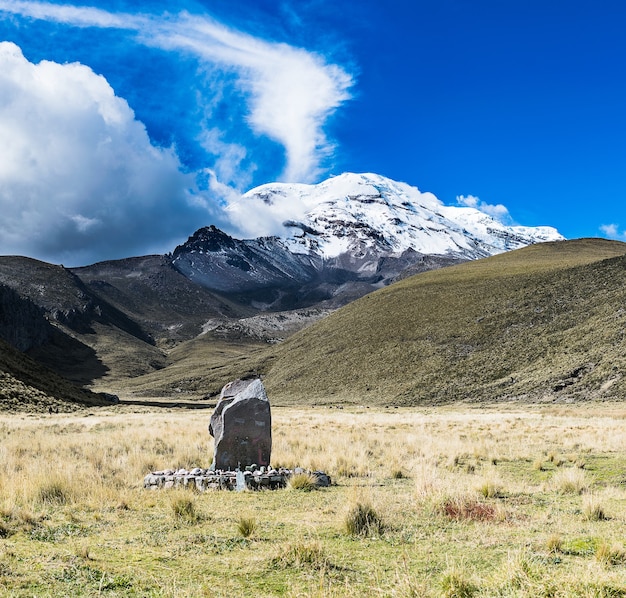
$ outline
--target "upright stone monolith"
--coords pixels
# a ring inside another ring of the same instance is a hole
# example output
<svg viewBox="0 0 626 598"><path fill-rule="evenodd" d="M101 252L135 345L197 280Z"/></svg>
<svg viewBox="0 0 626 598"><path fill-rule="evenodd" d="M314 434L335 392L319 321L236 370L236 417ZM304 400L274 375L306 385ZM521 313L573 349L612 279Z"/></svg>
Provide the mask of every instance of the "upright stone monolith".
<svg viewBox="0 0 626 598"><path fill-rule="evenodd" d="M211 468L215 470L235 470L238 466L242 469L250 465L265 466L270 465L271 447L271 417L270 404L264 387L260 379L242 380L238 379L224 386L209 425L209 433L215 438L214 451L214 459Z"/></svg>

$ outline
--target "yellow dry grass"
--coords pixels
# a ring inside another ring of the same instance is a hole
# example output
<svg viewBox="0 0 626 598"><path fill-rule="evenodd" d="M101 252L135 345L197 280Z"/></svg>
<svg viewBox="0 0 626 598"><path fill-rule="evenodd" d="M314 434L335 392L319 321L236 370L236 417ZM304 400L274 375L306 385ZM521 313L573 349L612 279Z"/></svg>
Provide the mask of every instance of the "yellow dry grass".
<svg viewBox="0 0 626 598"><path fill-rule="evenodd" d="M273 464L326 470L337 484L317 492L193 493L143 490L142 479L151 469L206 466L212 461L212 441L206 431L209 412L120 408L59 416L0 416L0 596L247 596L626 596L626 543L626 495L623 484L626 463L625 406L593 404L585 406L397 409L274 408ZM346 523L358 504L376 524L376 530L346 534ZM241 522L254 522L253 533L243 534Z"/></svg>

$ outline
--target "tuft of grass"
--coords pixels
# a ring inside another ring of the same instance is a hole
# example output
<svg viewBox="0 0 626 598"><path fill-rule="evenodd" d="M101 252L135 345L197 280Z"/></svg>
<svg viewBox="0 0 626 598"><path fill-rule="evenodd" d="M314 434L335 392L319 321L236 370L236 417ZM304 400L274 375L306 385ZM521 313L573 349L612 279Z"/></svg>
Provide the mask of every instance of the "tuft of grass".
<svg viewBox="0 0 626 598"><path fill-rule="evenodd" d="M598 543L594 555L596 561L605 566L616 565L623 564L626 560L626 552L622 546L616 543L612 544L603 540Z"/></svg>
<svg viewBox="0 0 626 598"><path fill-rule="evenodd" d="M257 524L256 520L252 517L243 516L238 519L237 525L237 530L240 536L244 538L249 538L256 532L257 528Z"/></svg>
<svg viewBox="0 0 626 598"><path fill-rule="evenodd" d="M271 559L271 566L278 569L307 568L317 570L325 569L329 567L329 560L320 542L314 542L297 541L293 542L288 542L280 547L276 556Z"/></svg>
<svg viewBox="0 0 626 598"><path fill-rule="evenodd" d="M476 593L478 589L476 585L467 577L467 574L456 566L453 566L444 573L441 580L441 589L443 598L472 598Z"/></svg>
<svg viewBox="0 0 626 598"><path fill-rule="evenodd" d="M174 497L171 502L171 506L174 517L177 522L181 522L191 524L199 522L202 518L196 507L196 504L193 498L186 494L181 494Z"/></svg>
<svg viewBox="0 0 626 598"><path fill-rule="evenodd" d="M349 510L344 519L344 529L348 535L365 537L379 535L383 533L385 526L382 518L379 514L369 503L357 502Z"/></svg>
<svg viewBox="0 0 626 598"><path fill-rule="evenodd" d="M536 561L523 550L511 554L500 570L504 580L502 588L505 592L500 595L514 595L535 596L537 588L537 579L542 574L537 570ZM523 593L518 592L522 589Z"/></svg>
<svg viewBox="0 0 626 598"><path fill-rule="evenodd" d="M93 560L91 553L90 548L88 544L82 544L77 550L77 556L82 559L85 560L90 561L88 560Z"/></svg>
<svg viewBox="0 0 626 598"><path fill-rule="evenodd" d="M568 469L563 469L554 474L552 481L554 489L563 494L581 494L589 488L589 483L584 470L573 468L566 468Z"/></svg>
<svg viewBox="0 0 626 598"><path fill-rule="evenodd" d="M583 509L582 511L584 519L588 521L603 521L608 519L607 515L598 497L594 495L588 495L583 502Z"/></svg>
<svg viewBox="0 0 626 598"><path fill-rule="evenodd" d="M44 505L57 505L57 506L69 504L72 500L73 496L73 490L68 481L60 477L56 478L40 480L35 489L35 500Z"/></svg>
<svg viewBox="0 0 626 598"><path fill-rule="evenodd" d="M534 461L532 466L534 470L539 471L544 471L545 469L545 464L543 459L539 458Z"/></svg>
<svg viewBox="0 0 626 598"><path fill-rule="evenodd" d="M297 473L291 476L288 482L287 487L292 490L298 490L307 492L318 489L316 476L310 473L304 473Z"/></svg>
<svg viewBox="0 0 626 598"><path fill-rule="evenodd" d="M552 534L547 538L546 543L546 547L549 552L553 553L557 553L562 551L563 547L563 541L562 537L558 534Z"/></svg>
<svg viewBox="0 0 626 598"><path fill-rule="evenodd" d="M406 477L402 470L398 468L397 469L393 469L391 473L391 478L394 479L402 479Z"/></svg>
<svg viewBox="0 0 626 598"><path fill-rule="evenodd" d="M503 492L503 488L500 482L494 478L489 476L482 480L476 488L477 492L484 498L496 498L501 496Z"/></svg>

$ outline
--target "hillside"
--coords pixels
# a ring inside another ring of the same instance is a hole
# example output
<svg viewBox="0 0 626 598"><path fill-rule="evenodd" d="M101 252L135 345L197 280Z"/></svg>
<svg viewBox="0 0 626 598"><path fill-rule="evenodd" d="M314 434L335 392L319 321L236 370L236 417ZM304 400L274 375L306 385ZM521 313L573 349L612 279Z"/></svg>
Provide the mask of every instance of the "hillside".
<svg viewBox="0 0 626 598"><path fill-rule="evenodd" d="M540 244L481 260L413 276L352 303L275 346L247 357L239 355L237 362L212 359L213 346L210 336L194 340L192 352L179 351L172 364L178 372L178 387L185 392L213 392L222 381L236 372L259 371L265 373L265 384L274 400L283 403L346 402L407 405L443 403L461 400L474 401L516 400L527 401L561 401L626 397L626 359L623 336L626 325L626 287L623 283L626 266L626 244L598 239L579 240ZM167 375L169 389L175 383L169 369L153 374L149 384L142 387L142 392L157 391ZM200 368L203 353L207 358Z"/></svg>
<svg viewBox="0 0 626 598"><path fill-rule="evenodd" d="M110 405L112 402L111 398L76 386L39 364L0 339L0 411L15 411L46 412L51 409L57 411L66 411L73 410L79 407Z"/></svg>
<svg viewBox="0 0 626 598"><path fill-rule="evenodd" d="M423 404L457 401L520 400L582 400L592 398L623 398L626 394L624 336L626 325L625 244L599 240L581 240L536 245L506 254L412 277L361 299L293 337L276 349L267 366L267 389L284 400L291 395L319 401L322 397L366 403Z"/></svg>
<svg viewBox="0 0 626 598"><path fill-rule="evenodd" d="M74 383L108 388L136 378L160 380L159 370L167 369L168 383L159 392L167 393L204 379L202 373L178 385L173 370L182 371L195 346L208 364L217 361L225 366L234 348L238 360L270 343L277 343L331 311L407 276L549 240L563 239L555 228L507 226L475 208L446 206L433 195L375 174L345 173L316 185L268 184L250 191L233 204L233 217L243 217L246 223L254 205L267 212L273 235L239 240L212 226L199 229L170 254L126 258L70 269L21 256L0 256L0 338Z"/></svg>

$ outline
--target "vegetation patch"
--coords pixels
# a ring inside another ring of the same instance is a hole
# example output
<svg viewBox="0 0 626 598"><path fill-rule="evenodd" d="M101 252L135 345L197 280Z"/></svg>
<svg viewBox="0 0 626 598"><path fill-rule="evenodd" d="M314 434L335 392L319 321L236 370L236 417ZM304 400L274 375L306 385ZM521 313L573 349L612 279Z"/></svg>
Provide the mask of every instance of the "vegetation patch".
<svg viewBox="0 0 626 598"><path fill-rule="evenodd" d="M170 598L198 596L324 596L378 598L385 596L439 598L443 596L583 598L626 595L624 456L626 449L623 403L590 403L586 405L480 406L379 409L344 405L344 409L273 407L273 459L277 463L300 463L305 470L336 472L336 462L363 473L318 492L281 489L270 492L201 492L187 488L151 492L141 487L148 463L162 469L174 462L187 469L212 459L206 430L208 414L185 410L119 406L106 412L33 416L0 416L0 523L9 535L0 538L0 594L10 596L156 596ZM573 469L585 474L584 492L562 492L553 483L554 476ZM65 503L36 498L44 479L61 479L70 499ZM400 462L407 477L394 478L390 473ZM532 468L536 456L542 456L546 470ZM481 492L485 481L501 490ZM574 464L582 457L587 465L581 470Z"/></svg>
<svg viewBox="0 0 626 598"><path fill-rule="evenodd" d="M173 497L171 503L172 512L176 521L188 524L192 524L197 523L203 519L202 515L198 510L194 498L187 493L183 494L178 494Z"/></svg>
<svg viewBox="0 0 626 598"><path fill-rule="evenodd" d="M502 511L496 505L474 499L470 497L455 497L444 500L440 507L441 513L448 518L453 520L460 521L466 520L471 521L497 521L503 519Z"/></svg>
<svg viewBox="0 0 626 598"><path fill-rule="evenodd" d="M349 510L344 519L344 528L347 534L354 536L359 536L363 537L370 536L376 536L382 534L386 528L381 515L369 504L361 502L356 502Z"/></svg>
<svg viewBox="0 0 626 598"><path fill-rule="evenodd" d="M297 473L292 475L288 480L287 487L292 490L298 490L307 492L318 489L317 481L317 477L310 473Z"/></svg>
<svg viewBox="0 0 626 598"><path fill-rule="evenodd" d="M247 516L243 516L238 519L237 525L237 530L242 538L249 538L257 531L258 527L257 520L253 517Z"/></svg>
<svg viewBox="0 0 626 598"><path fill-rule="evenodd" d="M271 566L279 569L298 568L307 568L317 570L326 569L331 567L328 557L323 548L320 542L310 541L297 541L293 542L289 542L279 548L277 555L270 560Z"/></svg>

